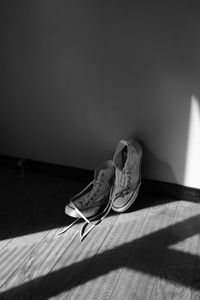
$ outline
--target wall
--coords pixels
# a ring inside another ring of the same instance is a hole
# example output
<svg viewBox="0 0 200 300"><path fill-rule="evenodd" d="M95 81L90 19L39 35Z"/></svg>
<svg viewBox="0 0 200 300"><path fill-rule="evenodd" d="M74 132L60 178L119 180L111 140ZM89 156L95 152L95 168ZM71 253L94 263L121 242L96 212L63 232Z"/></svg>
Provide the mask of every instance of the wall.
<svg viewBox="0 0 200 300"><path fill-rule="evenodd" d="M198 1L80 1L48 0L38 1L4 1L0 2L2 46L1 50L0 125L0 153L60 164L88 168L93 168L104 160L112 158L119 139L136 135L144 143L143 177L200 188L200 180L193 176L191 171L190 180L186 180L186 166L188 159L188 145L191 117L191 98L200 99L199 81L200 77L200 38L199 31L200 25ZM198 160L196 167L200 167Z"/></svg>

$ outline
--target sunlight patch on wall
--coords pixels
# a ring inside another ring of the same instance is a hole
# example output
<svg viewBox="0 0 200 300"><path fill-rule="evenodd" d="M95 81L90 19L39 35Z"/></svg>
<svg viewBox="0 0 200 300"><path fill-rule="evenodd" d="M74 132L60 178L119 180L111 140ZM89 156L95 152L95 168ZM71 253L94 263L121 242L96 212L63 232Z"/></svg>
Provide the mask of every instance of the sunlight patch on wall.
<svg viewBox="0 0 200 300"><path fill-rule="evenodd" d="M191 105L189 127L188 141L186 159L185 171L184 180L184 185L191 187L198 188L200 188L200 178L199 174L200 170L200 104L198 99L193 95L191 98Z"/></svg>

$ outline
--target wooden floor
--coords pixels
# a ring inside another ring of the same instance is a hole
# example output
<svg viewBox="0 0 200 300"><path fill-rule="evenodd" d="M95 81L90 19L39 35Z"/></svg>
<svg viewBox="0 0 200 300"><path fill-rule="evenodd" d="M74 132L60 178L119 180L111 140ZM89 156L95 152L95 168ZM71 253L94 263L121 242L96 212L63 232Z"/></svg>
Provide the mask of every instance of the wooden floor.
<svg viewBox="0 0 200 300"><path fill-rule="evenodd" d="M64 179L56 179L51 177L29 174L23 179L17 177L16 171L4 169L1 173L0 185L1 189L0 193L2 206L0 223L1 227L0 244L0 299L43 299L105 299L154 299L200 299L200 204L183 201L172 201L172 199L153 199L149 195L139 196L131 210L122 214L111 214L100 224L80 243L79 232L81 224L74 225L70 230L61 236L56 235L71 220L62 213L67 197L78 191L83 184Z"/></svg>

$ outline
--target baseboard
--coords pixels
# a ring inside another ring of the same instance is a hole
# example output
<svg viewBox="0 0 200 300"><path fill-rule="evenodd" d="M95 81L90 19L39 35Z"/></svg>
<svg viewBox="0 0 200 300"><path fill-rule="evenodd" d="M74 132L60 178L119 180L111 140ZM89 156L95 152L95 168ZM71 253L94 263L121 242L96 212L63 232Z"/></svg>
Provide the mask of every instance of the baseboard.
<svg viewBox="0 0 200 300"><path fill-rule="evenodd" d="M42 173L47 174L50 176L64 177L82 181L86 182L93 179L93 172L94 171L85 169L67 166L50 163L38 161L27 159L26 159L22 162L24 169L24 174L25 176L28 171L34 172L38 172ZM21 174L20 170L19 163L22 159L18 157L12 157L4 155L0 155L0 166L3 166L13 168L19 171L19 175Z"/></svg>
<svg viewBox="0 0 200 300"><path fill-rule="evenodd" d="M171 199L178 199L190 201L195 202L200 202L200 189L192 188L177 184L159 181L147 179L142 178L141 193L147 194L146 193L157 196L167 197ZM86 182L90 182L93 178L94 171L90 170L60 165L32 160L23 160L22 163L24 170L24 176L28 171L35 172L39 172L47 174L51 176L64 177L72 179ZM14 168L20 172L20 163L21 158L0 155L0 165L3 166Z"/></svg>
<svg viewBox="0 0 200 300"><path fill-rule="evenodd" d="M160 196L176 199L186 200L189 201L196 202L200 203L200 189L193 188L177 184L152 180L148 179L143 179L142 182L142 188L145 193L148 193Z"/></svg>

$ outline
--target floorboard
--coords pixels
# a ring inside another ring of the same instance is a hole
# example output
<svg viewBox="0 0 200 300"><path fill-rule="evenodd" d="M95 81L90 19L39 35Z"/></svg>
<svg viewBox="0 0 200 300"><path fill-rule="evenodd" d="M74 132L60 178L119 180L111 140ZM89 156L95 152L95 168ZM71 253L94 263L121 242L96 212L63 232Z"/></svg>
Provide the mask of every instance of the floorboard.
<svg viewBox="0 0 200 300"><path fill-rule="evenodd" d="M169 234L169 227L173 221L177 206L176 201L171 203L161 203L156 206L149 209L149 213L144 223L137 240L135 241L128 259L120 275L120 277L110 299L122 299L123 297L126 299L148 299L151 293L155 278L165 247ZM160 234L160 229L163 232Z"/></svg>
<svg viewBox="0 0 200 300"><path fill-rule="evenodd" d="M98 252L96 254L89 268L82 278L78 286L70 299L109 299L110 295L115 284L121 269L123 265L126 261L128 255L130 251L132 241L137 237L140 231L146 217L149 211L145 209L131 214L127 213L121 214L118 218Z"/></svg>
<svg viewBox="0 0 200 300"><path fill-rule="evenodd" d="M20 299L27 299L31 298L36 290L41 284L45 277L53 268L56 263L60 258L60 257L75 237L76 235L75 229L71 231L71 233L65 238L57 236L57 233L61 230L55 229L47 233L42 240L37 246L32 249L26 257L24 257L23 261L20 266L12 274L5 283L1 289L4 293L7 289L11 292L2 294L1 299Z"/></svg>
<svg viewBox="0 0 200 300"><path fill-rule="evenodd" d="M122 214L112 213L89 233L89 235L80 243L79 232L83 222L76 223L70 230L61 235L56 235L72 220L64 215L63 210L66 197L75 194L81 183L56 179L35 174L29 174L24 181L19 180L13 172L6 171L4 180L0 180L0 197L4 199L0 219L1 230L0 235L0 300L19 299L43 300L50 299L91 300L152 299L182 299L195 300L200 298L200 215L199 204L185 201L161 198L157 199L159 201L150 205L148 200L153 196L138 197L137 201L130 210ZM143 204L138 203L143 199Z"/></svg>
<svg viewBox="0 0 200 300"><path fill-rule="evenodd" d="M94 257L106 238L108 234L111 230L113 225L116 221L117 217L110 216L100 224L81 242L79 238L74 239L69 248L67 248L54 267L51 271L53 272L53 277L47 277L34 296L34 298L39 300L44 299L49 299L50 297L54 297L54 299L62 299L69 298L72 294L75 288L79 283L83 275L89 267Z"/></svg>
<svg viewBox="0 0 200 300"><path fill-rule="evenodd" d="M192 280L194 275L195 261L195 257L197 250L199 239L198 235L195 234L200 231L200 220L198 210L198 204L189 204L183 201L179 201L174 221L174 226L171 228L169 241L162 260L157 276L156 282L153 289L151 297L152 300L163 299L181 298L186 300L191 298L191 292Z"/></svg>
<svg viewBox="0 0 200 300"><path fill-rule="evenodd" d="M200 300L200 234L198 234L198 238L199 242L198 241L198 246L195 259L195 265L193 278L192 285L191 300ZM198 230L200 228L200 224L199 226Z"/></svg>

